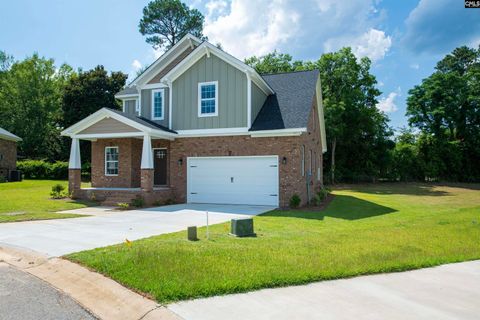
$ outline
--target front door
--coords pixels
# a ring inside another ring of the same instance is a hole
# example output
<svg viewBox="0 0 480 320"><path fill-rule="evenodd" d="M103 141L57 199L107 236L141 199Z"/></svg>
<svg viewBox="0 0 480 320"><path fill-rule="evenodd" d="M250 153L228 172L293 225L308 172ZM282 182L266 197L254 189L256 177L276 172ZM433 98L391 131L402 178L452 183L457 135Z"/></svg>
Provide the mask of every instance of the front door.
<svg viewBox="0 0 480 320"><path fill-rule="evenodd" d="M155 149L153 150L154 160L154 185L166 185L167 183L167 149Z"/></svg>

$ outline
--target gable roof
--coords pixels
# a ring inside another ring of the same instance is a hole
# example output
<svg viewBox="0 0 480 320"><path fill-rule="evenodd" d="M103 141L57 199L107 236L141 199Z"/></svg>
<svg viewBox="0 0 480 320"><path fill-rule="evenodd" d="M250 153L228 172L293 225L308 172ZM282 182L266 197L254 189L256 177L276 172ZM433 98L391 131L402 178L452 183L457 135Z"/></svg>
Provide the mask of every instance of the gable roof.
<svg viewBox="0 0 480 320"><path fill-rule="evenodd" d="M307 127L313 101L315 95L317 82L319 77L319 70L313 70L311 71L304 71L285 73L262 75L263 78L275 92L275 94L268 96L265 102L253 123L250 131L268 130L298 128L303 128Z"/></svg>
<svg viewBox="0 0 480 320"><path fill-rule="evenodd" d="M138 85L152 72L155 70L155 69L161 62L166 61L173 55L174 56L176 51L180 51L179 53L183 52L182 48L184 47L187 48L188 46L193 47L195 44L198 45L203 42L200 39L190 34L187 34L181 39L173 46L162 54L160 57L151 64L139 75L129 84L129 87Z"/></svg>
<svg viewBox="0 0 480 320"><path fill-rule="evenodd" d="M266 94L271 94L275 92L268 84L253 68L231 55L208 42L204 41L197 47L179 63L166 74L164 76L161 80L167 82L172 82L192 66L196 62L205 55L209 56L213 54L244 73Z"/></svg>
<svg viewBox="0 0 480 320"><path fill-rule="evenodd" d="M1 139L18 142L23 140L21 138L6 130L0 127L0 139Z"/></svg>
<svg viewBox="0 0 480 320"><path fill-rule="evenodd" d="M99 110L80 121L62 131L60 135L67 136L73 136L77 135L82 131L101 120L109 117L114 119L138 130L142 133L149 134L156 137L170 139L176 136L176 132L154 122L144 118L130 115L120 111L107 108L103 108Z"/></svg>

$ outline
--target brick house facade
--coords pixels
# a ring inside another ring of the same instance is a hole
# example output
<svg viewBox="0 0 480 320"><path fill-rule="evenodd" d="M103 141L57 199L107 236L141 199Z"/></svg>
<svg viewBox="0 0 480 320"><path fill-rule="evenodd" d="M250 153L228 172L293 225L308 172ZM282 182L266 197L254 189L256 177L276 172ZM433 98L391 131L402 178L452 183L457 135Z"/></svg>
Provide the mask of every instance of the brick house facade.
<svg viewBox="0 0 480 320"><path fill-rule="evenodd" d="M22 140L20 138L1 128L0 129L0 175L6 179L10 179L10 171L16 170L17 152L17 142Z"/></svg>

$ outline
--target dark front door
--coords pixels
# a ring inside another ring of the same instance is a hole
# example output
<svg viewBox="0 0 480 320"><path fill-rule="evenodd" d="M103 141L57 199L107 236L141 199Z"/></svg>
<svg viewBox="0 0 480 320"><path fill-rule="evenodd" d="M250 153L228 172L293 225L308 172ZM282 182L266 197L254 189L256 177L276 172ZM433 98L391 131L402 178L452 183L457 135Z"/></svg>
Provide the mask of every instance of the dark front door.
<svg viewBox="0 0 480 320"><path fill-rule="evenodd" d="M167 183L167 150L165 149L155 149L153 150L154 160L154 185L166 185Z"/></svg>

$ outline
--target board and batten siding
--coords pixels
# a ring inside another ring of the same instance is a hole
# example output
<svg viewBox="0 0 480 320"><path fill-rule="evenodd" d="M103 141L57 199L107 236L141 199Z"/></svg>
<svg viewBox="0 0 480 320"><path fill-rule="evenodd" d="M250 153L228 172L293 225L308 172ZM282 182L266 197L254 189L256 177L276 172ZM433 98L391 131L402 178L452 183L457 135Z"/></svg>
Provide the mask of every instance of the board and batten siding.
<svg viewBox="0 0 480 320"><path fill-rule="evenodd" d="M164 90L164 120L152 120L152 90L158 90L156 89L145 89L141 90L141 116L151 120L158 124L168 127L169 125L169 88L157 88Z"/></svg>
<svg viewBox="0 0 480 320"><path fill-rule="evenodd" d="M139 130L127 125L112 118L105 118L95 123L89 127L78 133L79 134L94 134L115 133L139 132Z"/></svg>
<svg viewBox="0 0 480 320"><path fill-rule="evenodd" d="M125 108L124 112L130 115L136 115L136 100L125 100Z"/></svg>
<svg viewBox="0 0 480 320"><path fill-rule="evenodd" d="M247 127L247 79L245 74L241 71L222 60L212 53L209 58L205 55L173 82L173 113L172 124L174 130L207 129L222 128ZM198 82L218 81L218 116L206 117L198 117Z"/></svg>
<svg viewBox="0 0 480 320"><path fill-rule="evenodd" d="M267 96L256 84L252 82L251 89L251 93L252 105L251 103L252 108L251 119L252 123L254 122L257 116L266 100Z"/></svg>

